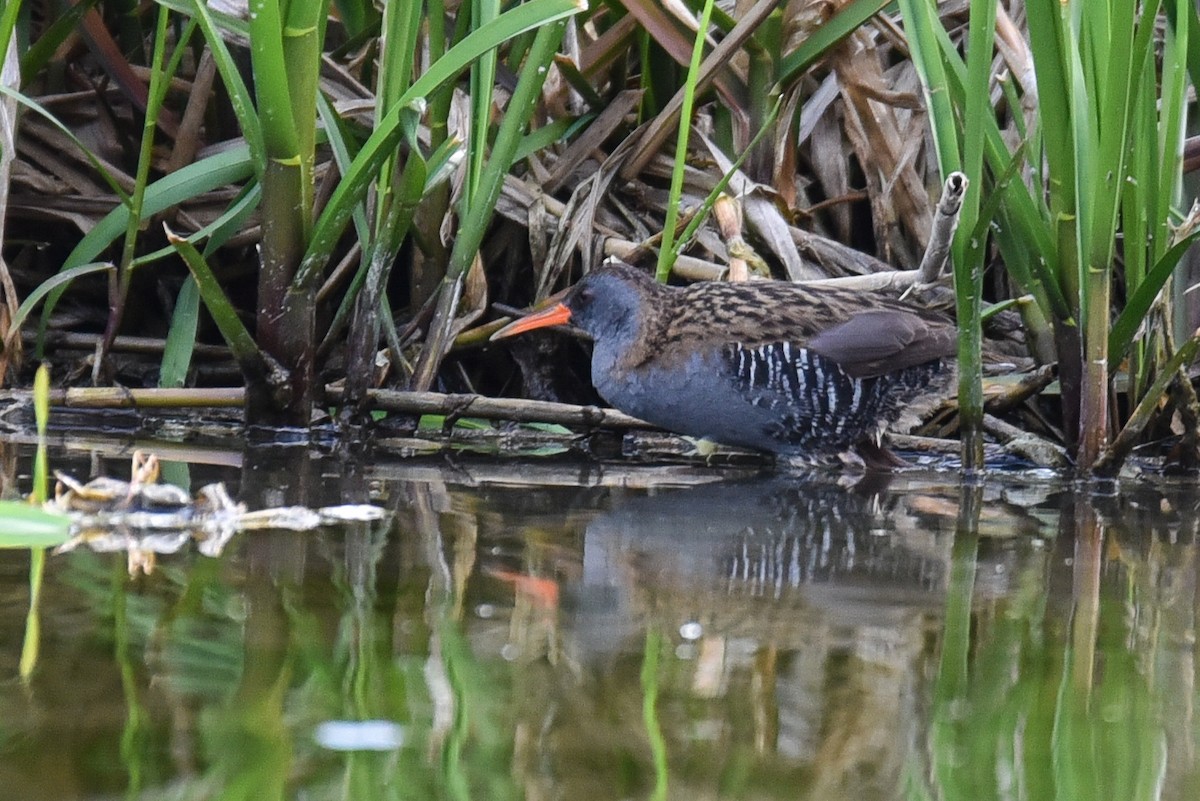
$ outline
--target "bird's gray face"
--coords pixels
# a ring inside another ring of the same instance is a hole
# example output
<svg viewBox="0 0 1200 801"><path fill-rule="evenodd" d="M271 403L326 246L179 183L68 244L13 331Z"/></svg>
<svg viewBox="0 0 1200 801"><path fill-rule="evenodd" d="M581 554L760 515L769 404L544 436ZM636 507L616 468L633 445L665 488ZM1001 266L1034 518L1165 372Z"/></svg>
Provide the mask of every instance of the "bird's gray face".
<svg viewBox="0 0 1200 801"><path fill-rule="evenodd" d="M626 342L638 335L637 312L641 298L637 288L619 276L603 272L593 274L579 283L565 302L571 313L571 323L591 336L594 340L609 339L619 342Z"/></svg>
<svg viewBox="0 0 1200 801"><path fill-rule="evenodd" d="M621 269L608 268L592 273L573 288L563 301L512 322L493 334L491 338L495 340L532 330L569 323L590 336L601 345L606 357L615 359L619 351L634 344L644 328L642 310L642 301L653 297L660 288L652 280L635 272L629 266Z"/></svg>

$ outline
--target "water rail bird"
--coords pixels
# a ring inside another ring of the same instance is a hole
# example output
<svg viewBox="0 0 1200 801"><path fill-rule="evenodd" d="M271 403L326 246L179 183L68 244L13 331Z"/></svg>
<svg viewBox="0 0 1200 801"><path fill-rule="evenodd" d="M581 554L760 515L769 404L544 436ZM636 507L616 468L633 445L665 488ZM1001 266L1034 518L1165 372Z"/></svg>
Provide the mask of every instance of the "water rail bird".
<svg viewBox="0 0 1200 801"><path fill-rule="evenodd" d="M661 284L632 266L614 262L587 275L555 306L517 320L492 335L494 340L543 327L569 323L593 338L591 378L599 394L615 408L676 433L774 453L798 461L839 454L878 452L883 430L943 397L953 380L956 327L943 313L914 307L880 294L778 281L702 282L681 288Z"/></svg>

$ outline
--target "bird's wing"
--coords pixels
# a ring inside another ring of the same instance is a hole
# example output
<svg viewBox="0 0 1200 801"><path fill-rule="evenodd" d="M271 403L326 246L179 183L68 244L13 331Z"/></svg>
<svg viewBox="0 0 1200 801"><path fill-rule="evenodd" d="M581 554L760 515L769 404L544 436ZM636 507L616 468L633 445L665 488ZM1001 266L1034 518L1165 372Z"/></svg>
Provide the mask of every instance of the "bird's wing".
<svg viewBox="0 0 1200 801"><path fill-rule="evenodd" d="M807 343L810 350L835 362L852 378L865 378L922 364L954 354L956 344L955 329L947 323L932 323L913 313L897 309L877 309L860 312L844 322L817 333Z"/></svg>

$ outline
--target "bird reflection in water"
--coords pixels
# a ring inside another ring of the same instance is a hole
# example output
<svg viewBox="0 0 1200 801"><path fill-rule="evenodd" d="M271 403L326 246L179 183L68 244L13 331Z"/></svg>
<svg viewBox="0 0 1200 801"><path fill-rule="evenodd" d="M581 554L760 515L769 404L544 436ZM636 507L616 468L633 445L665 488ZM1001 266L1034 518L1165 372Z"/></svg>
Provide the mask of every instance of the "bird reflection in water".
<svg viewBox="0 0 1200 801"><path fill-rule="evenodd" d="M885 494L887 478L882 475L875 484L848 489L835 482L756 481L712 485L633 498L591 521L586 531L582 582L575 592L576 623L590 630L580 641L604 651L631 635L648 610L665 612L677 606L674 617L703 616L707 621L704 630L767 636L776 626L793 627L796 613L830 615L843 622L880 621L916 610L934 610L941 601L952 538L952 525L932 530L911 513L902 496Z"/></svg>

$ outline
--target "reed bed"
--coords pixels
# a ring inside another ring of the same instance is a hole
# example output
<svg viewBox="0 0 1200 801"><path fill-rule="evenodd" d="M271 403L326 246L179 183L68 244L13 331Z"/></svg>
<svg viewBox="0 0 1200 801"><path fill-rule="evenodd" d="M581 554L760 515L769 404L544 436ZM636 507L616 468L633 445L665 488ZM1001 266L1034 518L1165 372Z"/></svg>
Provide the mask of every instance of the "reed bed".
<svg viewBox="0 0 1200 801"><path fill-rule="evenodd" d="M140 7L81 3L63 14L47 2L6 5L0 28L8 55L0 108L10 162L0 159L5 227L1 367L11 385L27 383L31 364L49 358L58 383L173 388L243 385L247 423L304 428L329 405L345 427L367 424L375 389L514 395L585 404L596 399L576 369L581 352L568 341L527 344L510 351L482 346L503 310L538 303L610 255L655 266L662 280L720 279L730 264L785 280L847 279L916 269L935 230L936 204L946 177L961 171L966 187L943 288L921 294L956 307L961 328L959 414L941 430L961 432L966 466L982 464L985 362L1005 355L1014 365L1057 365L1058 383L1007 412L1007 422L1066 446L1079 468L1114 470L1136 444L1174 436L1187 445L1180 460L1195 465L1197 400L1187 368L1197 346L1186 253L1197 232L1182 182L1192 77L1200 73L1200 33L1192 4L1033 0L1007 3L862 0L662 4L633 0L586 6L573 0L474 1L460 5L253 0L248 4L163 0ZM161 354L132 353L118 345L134 336L162 341ZM236 371L214 369L209 352L226 344Z"/></svg>

